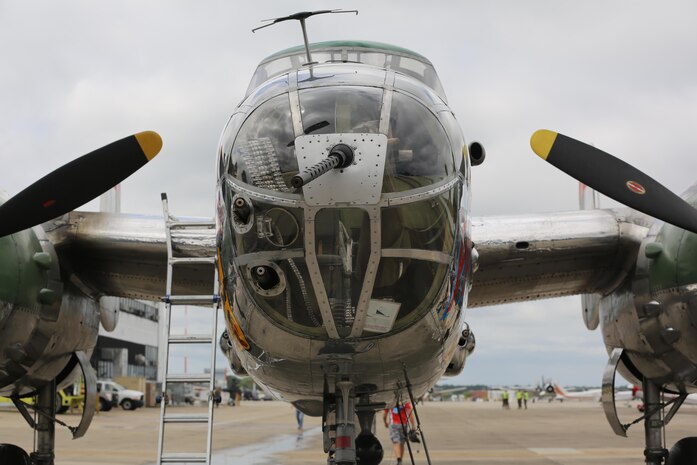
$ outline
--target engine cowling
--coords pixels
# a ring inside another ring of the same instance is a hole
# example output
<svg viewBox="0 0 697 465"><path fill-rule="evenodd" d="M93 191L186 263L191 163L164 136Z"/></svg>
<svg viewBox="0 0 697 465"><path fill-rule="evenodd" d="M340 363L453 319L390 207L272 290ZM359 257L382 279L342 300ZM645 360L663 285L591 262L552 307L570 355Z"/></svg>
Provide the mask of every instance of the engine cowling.
<svg viewBox="0 0 697 465"><path fill-rule="evenodd" d="M57 253L40 225L5 237L0 238L0 395L6 396L31 394L51 380L70 382L77 361L72 355L79 350L90 353L96 342L99 325L99 308L96 302L70 286L64 288ZM2 196L0 204L6 199Z"/></svg>
<svg viewBox="0 0 697 465"><path fill-rule="evenodd" d="M642 244L638 254L634 278L601 302L601 319L604 341L609 350L616 347L624 348L627 357L618 369L625 378L638 384L644 376L658 383L680 391L697 391L697 235L668 224L655 222ZM697 205L697 185L693 187L682 196L693 205Z"/></svg>
<svg viewBox="0 0 697 465"><path fill-rule="evenodd" d="M53 248L46 238L41 227L35 227L0 239L0 392L5 394L9 392L15 393L16 384L35 384L27 380L34 377L38 365L43 365L45 354L56 343L53 339L60 314L63 287L60 280L57 257Z"/></svg>

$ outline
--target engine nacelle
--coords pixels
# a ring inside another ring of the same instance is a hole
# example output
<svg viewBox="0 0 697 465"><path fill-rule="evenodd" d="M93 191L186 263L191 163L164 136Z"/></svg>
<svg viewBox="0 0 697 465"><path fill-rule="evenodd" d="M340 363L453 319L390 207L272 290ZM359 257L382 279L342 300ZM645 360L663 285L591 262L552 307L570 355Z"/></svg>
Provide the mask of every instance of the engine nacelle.
<svg viewBox="0 0 697 465"><path fill-rule="evenodd" d="M97 303L75 290L65 289L61 280L58 258L53 246L40 225L14 234L0 238L0 395L6 396L30 394L55 378L60 382L69 379L77 361L72 357L76 351L81 350L89 353L95 345L99 326L99 309Z"/></svg>
<svg viewBox="0 0 697 465"><path fill-rule="evenodd" d="M227 330L222 333L219 343L219 345L224 355L228 358L230 365L232 369L237 375L246 377L247 373L242 364L240 359L236 353L232 345L233 343L229 336Z"/></svg>
<svg viewBox="0 0 697 465"><path fill-rule="evenodd" d="M455 376L461 373L464 368L467 357L475 350L476 342L473 332L469 328L468 324L464 323L462 332L458 341L458 346L444 374L446 376Z"/></svg>
<svg viewBox="0 0 697 465"><path fill-rule="evenodd" d="M627 379L639 384L644 376L659 384L682 391L697 391L697 235L671 225L658 222L650 230L639 251L635 274L632 280L601 301L600 313L604 340L608 350L617 347L624 348L627 357L619 367L620 372ZM693 186L683 197L694 206L697 202L697 186Z"/></svg>

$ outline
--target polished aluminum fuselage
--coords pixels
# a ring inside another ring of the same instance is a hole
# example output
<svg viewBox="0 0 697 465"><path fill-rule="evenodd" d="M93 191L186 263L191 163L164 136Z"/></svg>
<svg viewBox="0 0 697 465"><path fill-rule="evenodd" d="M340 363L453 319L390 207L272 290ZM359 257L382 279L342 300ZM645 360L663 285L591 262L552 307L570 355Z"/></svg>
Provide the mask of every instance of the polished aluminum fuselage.
<svg viewBox="0 0 697 465"><path fill-rule="evenodd" d="M441 377L458 349L471 274L471 245L467 213L469 206L468 162L462 136L444 99L422 82L388 68L355 63L330 63L295 69L262 83L236 110L221 138L218 189L218 244L226 319L235 357L246 372L280 398L304 407L305 412L319 414L328 385L343 379L352 382L358 392L369 393L371 401L387 403L410 381L414 395L421 395ZM345 169L334 171L298 190L289 188L286 177L323 158L324 148L339 143L349 143L357 155L354 164ZM423 136L414 136L420 127L404 128L417 111L422 113ZM255 281L256 274L272 273L277 284L270 289ZM236 217L234 202L251 206L253 219ZM435 173L439 155L445 168ZM384 323L376 315L387 315Z"/></svg>

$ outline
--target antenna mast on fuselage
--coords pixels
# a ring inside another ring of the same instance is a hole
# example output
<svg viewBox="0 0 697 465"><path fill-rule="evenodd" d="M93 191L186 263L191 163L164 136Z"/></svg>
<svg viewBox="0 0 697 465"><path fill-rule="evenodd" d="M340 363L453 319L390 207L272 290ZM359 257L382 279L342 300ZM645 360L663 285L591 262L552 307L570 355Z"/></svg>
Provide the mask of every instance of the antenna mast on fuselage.
<svg viewBox="0 0 697 465"><path fill-rule="evenodd" d="M358 10L347 10L336 9L332 10L321 10L310 12L300 12L285 17L268 19L261 21L270 21L270 23L251 30L253 33L260 29L268 27L283 21L292 20L298 20L301 25L306 53L307 63L309 64L313 63L310 52L309 43L305 23L306 19L312 16L321 14L346 13L353 13L358 14Z"/></svg>

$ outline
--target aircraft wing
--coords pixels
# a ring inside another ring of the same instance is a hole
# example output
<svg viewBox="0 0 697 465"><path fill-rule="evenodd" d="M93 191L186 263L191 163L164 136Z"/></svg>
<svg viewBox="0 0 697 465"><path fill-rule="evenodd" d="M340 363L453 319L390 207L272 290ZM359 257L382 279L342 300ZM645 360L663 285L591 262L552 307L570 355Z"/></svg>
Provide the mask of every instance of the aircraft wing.
<svg viewBox="0 0 697 465"><path fill-rule="evenodd" d="M479 266L474 275L468 306L474 307L578 294L607 293L616 288L626 277L628 272L634 265L642 238L646 236L651 219L628 209L612 210L591 210L531 215L476 217L472 219L472 238L479 256Z"/></svg>
<svg viewBox="0 0 697 465"><path fill-rule="evenodd" d="M586 293L608 293L620 284L634 265L641 240L647 233L650 219L628 210L592 210L530 215L476 217L472 219L472 235L479 258L479 268L475 275L467 306L474 307ZM141 215L75 211L44 225L57 251L61 265L72 281L91 294L157 300L165 294L167 252L163 217ZM215 231L210 229L180 231L173 238L173 245L177 255L193 257L213 256L215 252ZM178 294L212 294L213 270L212 265L190 265L179 269L175 274L174 286Z"/></svg>
<svg viewBox="0 0 697 465"><path fill-rule="evenodd" d="M56 249L63 274L84 291L92 295L106 295L158 301L165 293L165 284L167 273L167 246L163 217L111 213L74 211L58 219L44 224L49 238ZM179 266L174 274L173 288L175 293L184 295L213 294L214 269L212 264ZM215 255L215 231L211 229L173 231L173 248L177 256L188 257L209 257Z"/></svg>

